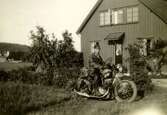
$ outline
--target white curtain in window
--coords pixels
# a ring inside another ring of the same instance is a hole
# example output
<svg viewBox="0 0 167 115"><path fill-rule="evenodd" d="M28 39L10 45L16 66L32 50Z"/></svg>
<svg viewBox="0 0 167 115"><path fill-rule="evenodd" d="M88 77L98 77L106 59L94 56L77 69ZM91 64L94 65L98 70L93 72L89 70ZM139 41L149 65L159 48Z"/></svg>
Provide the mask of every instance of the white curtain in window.
<svg viewBox="0 0 167 115"><path fill-rule="evenodd" d="M139 14L138 11L139 13L138 8L139 7L134 7L133 10L133 22L137 22L138 20L139 15L138 17Z"/></svg>
<svg viewBox="0 0 167 115"><path fill-rule="evenodd" d="M118 20L118 23L123 23L123 10L118 10L118 18L117 16Z"/></svg>
<svg viewBox="0 0 167 115"><path fill-rule="evenodd" d="M91 42L91 53L94 53L94 47L96 43L97 42L92 41L94 42Z"/></svg>
<svg viewBox="0 0 167 115"><path fill-rule="evenodd" d="M133 14L132 14L133 12L132 8L127 8L127 22L132 22L133 20Z"/></svg>
<svg viewBox="0 0 167 115"><path fill-rule="evenodd" d="M123 9L118 10L112 11L112 24L118 24L123 23Z"/></svg>
<svg viewBox="0 0 167 115"><path fill-rule="evenodd" d="M100 24L101 26L104 25L104 18L105 16L103 12L101 12L100 15Z"/></svg>
<svg viewBox="0 0 167 115"><path fill-rule="evenodd" d="M110 16L110 11L109 9L106 13L105 11L105 25L109 25L111 21L110 17L111 15Z"/></svg>

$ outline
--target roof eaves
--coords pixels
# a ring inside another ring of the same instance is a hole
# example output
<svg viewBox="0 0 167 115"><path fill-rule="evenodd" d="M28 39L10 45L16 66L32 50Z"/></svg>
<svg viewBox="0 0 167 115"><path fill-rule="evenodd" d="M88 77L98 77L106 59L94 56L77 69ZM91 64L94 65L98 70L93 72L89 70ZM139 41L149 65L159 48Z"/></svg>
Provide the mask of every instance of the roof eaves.
<svg viewBox="0 0 167 115"><path fill-rule="evenodd" d="M102 2L104 0L98 0L94 6L89 13L82 23L78 29L76 33L79 34L80 34L88 22L95 12Z"/></svg>
<svg viewBox="0 0 167 115"><path fill-rule="evenodd" d="M165 23L167 24L167 17L166 13L167 9L167 5L166 7L162 0L138 0L148 8L156 15Z"/></svg>

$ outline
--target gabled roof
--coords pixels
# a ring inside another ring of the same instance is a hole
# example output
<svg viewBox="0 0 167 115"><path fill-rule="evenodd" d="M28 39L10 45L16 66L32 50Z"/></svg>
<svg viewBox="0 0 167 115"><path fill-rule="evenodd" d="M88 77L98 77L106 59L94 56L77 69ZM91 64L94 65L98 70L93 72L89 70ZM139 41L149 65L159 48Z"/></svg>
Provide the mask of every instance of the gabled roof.
<svg viewBox="0 0 167 115"><path fill-rule="evenodd" d="M163 22L167 24L167 0L138 0L148 8L156 15L162 20L163 20ZM103 1L104 0L98 0L94 7L92 9L89 13L88 15L80 26L76 33L78 34L82 32L82 31L86 25L97 9Z"/></svg>
<svg viewBox="0 0 167 115"><path fill-rule="evenodd" d="M76 33L78 34L81 33L83 29L86 25L95 12L102 2L104 0L98 0L97 2L91 10L87 16L82 23L78 29Z"/></svg>
<svg viewBox="0 0 167 115"><path fill-rule="evenodd" d="M148 8L156 15L167 24L167 0L138 0L142 3Z"/></svg>

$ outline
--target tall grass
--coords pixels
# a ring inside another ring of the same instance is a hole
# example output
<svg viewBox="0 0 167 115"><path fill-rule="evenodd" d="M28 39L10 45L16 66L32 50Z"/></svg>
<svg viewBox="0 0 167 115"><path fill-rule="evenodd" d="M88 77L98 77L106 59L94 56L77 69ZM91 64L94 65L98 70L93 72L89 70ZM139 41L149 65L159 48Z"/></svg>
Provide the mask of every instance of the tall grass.
<svg viewBox="0 0 167 115"><path fill-rule="evenodd" d="M36 85L31 85L23 84L19 82L16 83L12 82L5 82L7 83L0 82L0 113L6 113L12 115L22 115L28 112L28 111L37 110L50 105L60 103L64 101L69 100L71 97L68 92L63 91L65 90L60 90L56 89L53 87L40 86Z"/></svg>

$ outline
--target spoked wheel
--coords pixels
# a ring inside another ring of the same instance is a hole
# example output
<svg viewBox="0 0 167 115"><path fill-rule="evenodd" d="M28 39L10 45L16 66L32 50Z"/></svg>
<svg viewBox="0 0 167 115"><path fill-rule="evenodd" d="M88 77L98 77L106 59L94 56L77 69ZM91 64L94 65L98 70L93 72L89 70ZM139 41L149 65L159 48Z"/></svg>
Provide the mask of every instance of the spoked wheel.
<svg viewBox="0 0 167 115"><path fill-rule="evenodd" d="M137 89L136 84L132 81L126 80L122 80L121 82L116 85L114 91L116 100L119 102L131 102L135 100L137 95Z"/></svg>

